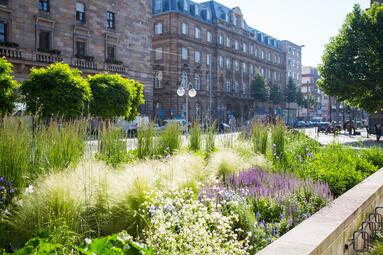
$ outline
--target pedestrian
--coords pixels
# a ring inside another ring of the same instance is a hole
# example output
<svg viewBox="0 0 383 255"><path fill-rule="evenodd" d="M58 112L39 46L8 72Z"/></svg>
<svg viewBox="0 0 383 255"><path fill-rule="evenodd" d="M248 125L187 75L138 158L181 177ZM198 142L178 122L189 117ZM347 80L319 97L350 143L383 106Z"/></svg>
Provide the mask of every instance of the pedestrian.
<svg viewBox="0 0 383 255"><path fill-rule="evenodd" d="M377 138L378 143L379 142L382 135L382 125L380 124L375 124L375 130Z"/></svg>
<svg viewBox="0 0 383 255"><path fill-rule="evenodd" d="M367 138L369 138L369 123L367 119L366 119L363 121L364 125L364 126L366 130L367 134Z"/></svg>

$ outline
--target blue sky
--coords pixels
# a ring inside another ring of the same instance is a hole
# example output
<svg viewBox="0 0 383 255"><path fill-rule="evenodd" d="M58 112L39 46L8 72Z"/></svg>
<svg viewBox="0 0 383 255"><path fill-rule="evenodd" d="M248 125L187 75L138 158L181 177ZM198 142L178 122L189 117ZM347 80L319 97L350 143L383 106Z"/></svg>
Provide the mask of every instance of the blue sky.
<svg viewBox="0 0 383 255"><path fill-rule="evenodd" d="M340 28L346 16L352 9L354 4L359 3L364 8L370 7L370 0L234 0L216 0L219 2L231 8L236 6L240 7L247 23L251 26L255 28L279 39L287 39L299 45L305 45L303 52L303 65L317 66L321 61L321 57L325 46L329 41L331 37L336 35ZM205 2L202 0L197 0L197 2Z"/></svg>

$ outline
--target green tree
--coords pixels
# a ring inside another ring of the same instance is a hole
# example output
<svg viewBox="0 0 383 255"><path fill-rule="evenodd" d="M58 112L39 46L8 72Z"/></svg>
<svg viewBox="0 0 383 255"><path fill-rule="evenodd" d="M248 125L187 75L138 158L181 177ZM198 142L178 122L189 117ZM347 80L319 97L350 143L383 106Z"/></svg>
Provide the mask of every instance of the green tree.
<svg viewBox="0 0 383 255"><path fill-rule="evenodd" d="M10 112L14 109L14 103L16 99L15 93L14 90L17 86L17 82L14 80L12 74L11 76L13 65L4 58L0 58L0 117L2 117L6 114Z"/></svg>
<svg viewBox="0 0 383 255"><path fill-rule="evenodd" d="M274 84L270 86L270 95L269 99L273 104L274 105L281 104L279 103L283 102L283 94L280 89L278 85Z"/></svg>
<svg viewBox="0 0 383 255"><path fill-rule="evenodd" d="M293 79L290 77L288 81L288 82L285 93L286 102L288 103L292 103L297 101L297 86Z"/></svg>
<svg viewBox="0 0 383 255"><path fill-rule="evenodd" d="M299 117L300 107L304 107L305 103L305 99L300 89L298 89L297 94L296 100L298 107L298 119Z"/></svg>
<svg viewBox="0 0 383 255"><path fill-rule="evenodd" d="M257 73L253 82L252 83L252 95L256 101L265 102L267 99L267 95L266 84L265 80L260 73L257 72Z"/></svg>
<svg viewBox="0 0 383 255"><path fill-rule="evenodd" d="M379 6L375 4L368 10L363 10L359 5L355 5L352 13L348 14L345 22L338 35L332 39L326 47L323 57L323 63L320 67L321 78L319 82L320 88L329 95L337 97L339 101L346 101L350 104L370 112L383 111L383 44L383 6Z"/></svg>
<svg viewBox="0 0 383 255"><path fill-rule="evenodd" d="M79 70L70 68L69 65L61 63L55 63L45 68L34 68L32 69L28 79L21 86L22 93L25 97L25 101L27 105L27 111L44 118L57 117L70 118L74 118L86 113L88 110L88 105L92 97L89 85L85 79L83 79Z"/></svg>
<svg viewBox="0 0 383 255"><path fill-rule="evenodd" d="M88 77L88 81L90 85L93 96L90 109L92 115L109 119L120 116L124 116L126 119L133 120L138 114L139 106L144 103L143 94L143 85L133 80L124 79L120 74L96 74L96 75Z"/></svg>

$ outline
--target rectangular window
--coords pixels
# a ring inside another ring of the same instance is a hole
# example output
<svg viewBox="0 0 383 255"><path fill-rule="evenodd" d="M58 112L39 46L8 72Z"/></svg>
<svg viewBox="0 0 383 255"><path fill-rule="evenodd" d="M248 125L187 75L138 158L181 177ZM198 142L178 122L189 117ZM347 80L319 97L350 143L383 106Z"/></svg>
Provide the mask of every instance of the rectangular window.
<svg viewBox="0 0 383 255"><path fill-rule="evenodd" d="M227 58L226 61L226 67L227 69L231 69L231 60Z"/></svg>
<svg viewBox="0 0 383 255"><path fill-rule="evenodd" d="M113 12L108 11L107 14L107 28L111 29L115 29L115 13Z"/></svg>
<svg viewBox="0 0 383 255"><path fill-rule="evenodd" d="M229 37L226 37L226 47L231 47L231 42Z"/></svg>
<svg viewBox="0 0 383 255"><path fill-rule="evenodd" d="M212 34L209 30L207 33L207 42L212 42Z"/></svg>
<svg viewBox="0 0 383 255"><path fill-rule="evenodd" d="M116 47L113 45L108 45L107 48L107 59L110 60L115 60L116 58Z"/></svg>
<svg viewBox="0 0 383 255"><path fill-rule="evenodd" d="M77 57L81 57L86 55L86 43L83 41L76 41L76 55Z"/></svg>
<svg viewBox="0 0 383 255"><path fill-rule="evenodd" d="M39 0L38 4L38 8L40 12L48 12L50 11L49 0Z"/></svg>
<svg viewBox="0 0 383 255"><path fill-rule="evenodd" d="M244 42L243 44L243 52L246 53L247 53L247 46Z"/></svg>
<svg viewBox="0 0 383 255"><path fill-rule="evenodd" d="M195 37L196 39L200 39L201 37L201 32L200 28L196 27L195 28Z"/></svg>
<svg viewBox="0 0 383 255"><path fill-rule="evenodd" d="M212 55L211 54L207 54L207 60L206 61L208 62L206 62L209 67L212 63Z"/></svg>
<svg viewBox="0 0 383 255"><path fill-rule="evenodd" d="M226 83L226 92L229 93L231 92L231 87L230 80L227 80Z"/></svg>
<svg viewBox="0 0 383 255"><path fill-rule="evenodd" d="M188 25L186 23L182 23L181 28L182 31L181 31L183 35L188 35Z"/></svg>
<svg viewBox="0 0 383 255"><path fill-rule="evenodd" d="M188 49L186 48L182 48L181 50L182 60L188 60Z"/></svg>
<svg viewBox="0 0 383 255"><path fill-rule="evenodd" d="M47 31L40 31L39 36L39 49L44 50L50 50L51 48L51 32Z"/></svg>
<svg viewBox="0 0 383 255"><path fill-rule="evenodd" d="M242 63L242 69L243 73L247 73L247 64L246 63Z"/></svg>
<svg viewBox="0 0 383 255"><path fill-rule="evenodd" d="M288 59L288 66L291 66L292 64L292 60L290 59Z"/></svg>
<svg viewBox="0 0 383 255"><path fill-rule="evenodd" d="M155 0L154 7L156 13L159 12L163 11L162 10L162 0Z"/></svg>
<svg viewBox="0 0 383 255"><path fill-rule="evenodd" d="M224 66L224 60L222 56L220 56L219 59L219 64L220 68L223 68Z"/></svg>
<svg viewBox="0 0 383 255"><path fill-rule="evenodd" d="M155 26L155 35L159 35L163 34L163 24L161 23L157 23Z"/></svg>
<svg viewBox="0 0 383 255"><path fill-rule="evenodd" d="M239 44L237 40L235 40L235 50L239 50Z"/></svg>
<svg viewBox="0 0 383 255"><path fill-rule="evenodd" d="M224 41L224 39L223 35L219 35L219 44L222 45L223 45Z"/></svg>
<svg viewBox="0 0 383 255"><path fill-rule="evenodd" d="M157 48L155 51L155 60L160 61L158 60L162 60L163 56L163 49L161 48Z"/></svg>
<svg viewBox="0 0 383 255"><path fill-rule="evenodd" d="M82 23L85 23L86 20L85 15L85 4L81 3L76 3L76 20Z"/></svg>
<svg viewBox="0 0 383 255"><path fill-rule="evenodd" d="M7 40L7 23L2 21L0 21L0 42L6 42Z"/></svg>
<svg viewBox="0 0 383 255"><path fill-rule="evenodd" d="M201 55L200 51L195 51L195 63L200 63L201 61Z"/></svg>

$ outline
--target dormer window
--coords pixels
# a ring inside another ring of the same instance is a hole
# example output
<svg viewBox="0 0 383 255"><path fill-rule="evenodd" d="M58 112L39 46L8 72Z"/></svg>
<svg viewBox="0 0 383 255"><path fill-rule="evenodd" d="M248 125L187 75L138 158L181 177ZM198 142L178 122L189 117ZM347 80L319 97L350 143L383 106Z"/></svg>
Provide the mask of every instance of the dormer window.
<svg viewBox="0 0 383 255"><path fill-rule="evenodd" d="M195 16L199 16L200 14L200 9L198 4L195 4L194 7L194 12Z"/></svg>
<svg viewBox="0 0 383 255"><path fill-rule="evenodd" d="M189 10L189 5L187 0L184 0L183 3L183 10L186 12L190 11Z"/></svg>
<svg viewBox="0 0 383 255"><path fill-rule="evenodd" d="M230 17L229 13L226 13L225 16L225 20L228 24L230 21Z"/></svg>
<svg viewBox="0 0 383 255"><path fill-rule="evenodd" d="M212 15L210 9L207 9L207 11L206 16L208 21L210 21L212 19Z"/></svg>
<svg viewBox="0 0 383 255"><path fill-rule="evenodd" d="M163 11L162 10L162 0L155 0L154 5L154 9L156 13L159 12Z"/></svg>
<svg viewBox="0 0 383 255"><path fill-rule="evenodd" d="M235 14L233 14L233 23L236 27L237 25L237 18Z"/></svg>

